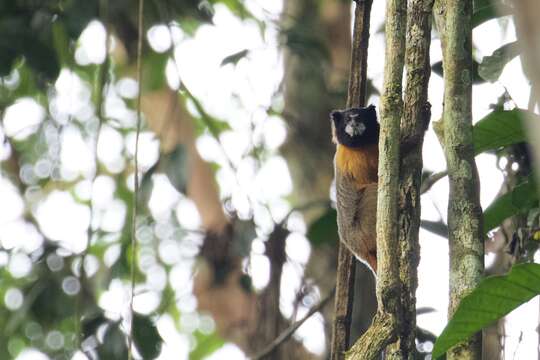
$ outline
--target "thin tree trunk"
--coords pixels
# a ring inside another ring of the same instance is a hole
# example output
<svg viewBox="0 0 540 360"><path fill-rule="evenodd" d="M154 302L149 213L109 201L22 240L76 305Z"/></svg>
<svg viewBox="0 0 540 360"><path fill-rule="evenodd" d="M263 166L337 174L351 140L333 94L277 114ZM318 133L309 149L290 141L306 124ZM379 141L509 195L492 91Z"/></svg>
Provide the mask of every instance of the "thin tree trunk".
<svg viewBox="0 0 540 360"><path fill-rule="evenodd" d="M345 352L348 348L349 344L351 319L353 307L355 272L355 266L356 260L350 251L344 246L340 244L339 249L337 273L335 308L335 317L332 335L331 352L331 359L335 360L344 358ZM364 105L366 100L367 62L369 39L369 29L372 0L357 1L355 12L350 74L347 103L346 107L356 107Z"/></svg>
<svg viewBox="0 0 540 360"><path fill-rule="evenodd" d="M388 0L386 12L386 43L384 83L380 114L381 122L379 145L379 173L377 215L377 256L378 260L377 289L378 310L372 325L364 335L356 342L349 352L347 358L367 360L376 359L384 348L396 338L396 331L399 327L401 314L400 293L399 264L395 260L398 256L397 225L397 200L399 172L399 149L400 123L402 112L402 80L405 50L406 4L406 0Z"/></svg>
<svg viewBox="0 0 540 360"><path fill-rule="evenodd" d="M416 321L416 291L418 283L417 269L420 255L418 237L420 222L420 193L422 165L422 149L424 134L430 119L430 105L427 100L428 94L428 84L431 71L430 67L429 54L431 39L431 16L433 0L411 0L409 4L407 19L406 52L405 59L407 75L403 115L401 126L401 151L399 185L399 235L400 257L401 301L403 307L402 320L398 335L398 343L388 352L389 358L414 359L416 348L415 343Z"/></svg>
<svg viewBox="0 0 540 360"><path fill-rule="evenodd" d="M479 199L479 183L472 140L472 30L471 26L472 0L437 0L435 14L442 41L443 57L443 66L445 85L443 119L443 142L449 175L450 187L448 214L450 260L450 288L449 317L453 314L462 298L473 290L482 278L484 267L484 250L482 226L482 212ZM449 350L447 358L464 360L471 359L481 359L482 341L481 332Z"/></svg>

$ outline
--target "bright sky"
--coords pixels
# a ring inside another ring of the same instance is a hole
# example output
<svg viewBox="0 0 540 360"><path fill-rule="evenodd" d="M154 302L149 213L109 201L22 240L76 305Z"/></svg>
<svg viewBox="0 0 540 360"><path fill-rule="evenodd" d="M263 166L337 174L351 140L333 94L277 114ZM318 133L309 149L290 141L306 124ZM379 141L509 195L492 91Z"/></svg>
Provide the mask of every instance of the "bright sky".
<svg viewBox="0 0 540 360"><path fill-rule="evenodd" d="M217 5L213 26L202 26L193 39L186 38L177 28L172 31L179 77L212 115L229 120L233 131L224 133L220 139L229 157L240 170L237 177L224 165L217 175L222 196L230 196L240 215L248 215L250 198L268 204L273 218L279 221L291 207L282 199L293 190L286 163L276 152L257 173L253 159L243 157L254 124L256 138L275 151L284 140L287 131L283 120L274 116L268 117L265 111L283 76L282 59L277 47L277 28L269 21L264 40L255 22L241 22L224 7ZM57 93L51 100L50 111L55 122L64 126L63 138L50 140L54 151L60 151L59 177L66 179L91 178L95 172L91 141L83 139L76 126L67 122L70 115L84 127L91 123L93 108L88 108L89 86L67 70L63 70L55 85ZM88 208L76 202L70 193L58 189L46 195L37 190L25 194L44 234L74 252L80 252L85 247L90 219ZM422 250L419 272L418 307L433 307L437 312L419 316L419 325L438 334L446 323L448 287L448 248L445 240L422 229L420 235ZM0 197L4 203L0 210L0 244L4 249L25 248L9 264L14 276L25 276L30 270L30 259L24 254L40 246L43 240L38 231L21 220L23 200L9 181L0 177ZM96 209L92 226L113 232L121 228L126 209L121 201L113 199L115 184L111 177L99 176L93 185L87 180L80 181L75 190L80 199L92 199ZM477 121L490 111L489 107L506 87L518 106L526 108L529 89L518 60L514 60L505 69L499 83L474 87L473 117ZM517 358L526 359L536 356L538 300L534 300L514 312L506 329L509 359L516 352ZM182 226L196 229L200 224L200 218L192 201L177 193L164 177L157 176L150 204L153 217L158 220L173 210ZM45 110L32 99L21 99L6 111L2 137L6 135L21 139L30 135L45 118ZM102 130L98 151L99 160L113 173L121 172L126 165L122 154L124 150L132 155L134 146L133 133L125 139L116 128L105 125ZM376 33L384 19L384 2L374 2L372 11L369 74L379 88L382 84L384 36ZM491 21L475 29L474 38L478 51L475 55L477 59L490 54L503 43L515 40L514 26L510 21L504 33L496 21ZM92 22L82 35L76 57L79 63L101 63L104 57L104 28L97 22ZM163 315L158 322L158 328L166 342L160 359L187 358L191 339L176 331L172 318ZM137 92L136 83L131 79L122 79L108 94L106 109L109 115L128 125L133 124L134 114L120 101L121 97L133 98ZM485 208L496 196L503 178L492 155L479 155L477 159L481 181L481 202ZM183 254L191 250L169 241L163 241L159 250L171 264L177 264L169 281L179 288L191 285L191 263L180 263ZM154 264L140 265L157 275L144 286L144 295L136 297L135 306L141 313L150 313L157 307L159 292L167 280L163 269ZM443 178L422 199L422 218L436 221L447 209L448 182ZM309 243L305 237L306 226L298 216L291 219L294 231L287 241L287 254L301 265L306 264L310 251ZM128 299L126 285L114 280L100 300L100 305L114 318L122 314ZM324 352L322 316L316 315L297 331L297 335L311 352ZM252 245L251 272L255 288L263 288L268 280L268 261L263 255L263 242L257 238ZM291 302L300 284L301 271L288 263L284 268L282 310L286 316L292 313ZM424 166L431 171L445 170L444 156L432 129L427 132L424 148ZM158 158L159 142L149 133L143 133L140 140L140 162L142 168L149 168ZM249 0L246 4L255 15L277 20L282 9L280 1ZM213 137L203 135L196 142L203 158L222 164L227 162ZM429 85L433 122L441 117L443 79L434 74ZM55 166L45 158L32 169L22 169L21 176L26 183L33 184L41 177L47 177ZM165 26L149 30L148 38L156 50L165 49L172 42ZM208 359L245 359L242 351L228 343ZM244 49L251 49L249 55L235 66L220 66L222 58ZM263 229L269 230L273 223L264 209L255 209L256 222ZM194 314L195 304L193 296L186 294L179 303L183 313ZM15 308L21 305L21 295L14 289L4 301ZM440 42L434 39L431 49L432 62L441 59ZM120 249L111 247L105 257L110 265L118 258ZM169 83L178 84L172 61L168 69ZM17 359L40 359L35 351L22 353ZM9 149L0 149L1 160L9 156ZM298 317L308 310L301 307ZM516 345L522 331L521 345Z"/></svg>

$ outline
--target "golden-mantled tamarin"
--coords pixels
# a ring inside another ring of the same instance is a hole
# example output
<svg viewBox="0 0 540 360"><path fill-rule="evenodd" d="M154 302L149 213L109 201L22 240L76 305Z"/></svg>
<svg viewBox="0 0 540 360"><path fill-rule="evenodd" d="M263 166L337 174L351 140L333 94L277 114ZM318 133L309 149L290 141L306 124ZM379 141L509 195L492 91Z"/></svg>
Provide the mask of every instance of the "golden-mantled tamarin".
<svg viewBox="0 0 540 360"><path fill-rule="evenodd" d="M377 121L375 106L371 105L365 108L352 108L344 110L336 110L331 113L331 118L333 122L333 139L337 146L334 162L335 169L338 231L341 242L357 257L369 266L376 274L377 268L376 216L377 200L379 123Z"/></svg>

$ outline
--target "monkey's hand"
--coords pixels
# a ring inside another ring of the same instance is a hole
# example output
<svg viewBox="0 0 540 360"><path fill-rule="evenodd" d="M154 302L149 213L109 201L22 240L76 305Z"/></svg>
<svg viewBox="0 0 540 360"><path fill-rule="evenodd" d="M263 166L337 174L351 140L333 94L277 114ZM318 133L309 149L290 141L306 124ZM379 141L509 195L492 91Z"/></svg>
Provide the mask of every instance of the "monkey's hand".
<svg viewBox="0 0 540 360"><path fill-rule="evenodd" d="M376 219L377 199L377 183L372 183L360 186L351 178L342 174L336 168L337 225L338 223L338 231L341 242L358 258L369 266L376 275L377 269Z"/></svg>

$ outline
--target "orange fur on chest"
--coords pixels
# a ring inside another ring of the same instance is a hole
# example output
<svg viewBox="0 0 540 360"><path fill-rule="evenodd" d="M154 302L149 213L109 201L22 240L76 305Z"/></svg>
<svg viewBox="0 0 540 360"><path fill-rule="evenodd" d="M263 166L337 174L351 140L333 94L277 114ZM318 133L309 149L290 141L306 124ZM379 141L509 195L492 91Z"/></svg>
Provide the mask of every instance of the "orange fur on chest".
<svg viewBox="0 0 540 360"><path fill-rule="evenodd" d="M378 167L378 144L369 145L364 148L354 149L338 144L336 152L336 166L343 175L353 178L357 186L361 188L368 184L373 183L378 181L377 171Z"/></svg>

